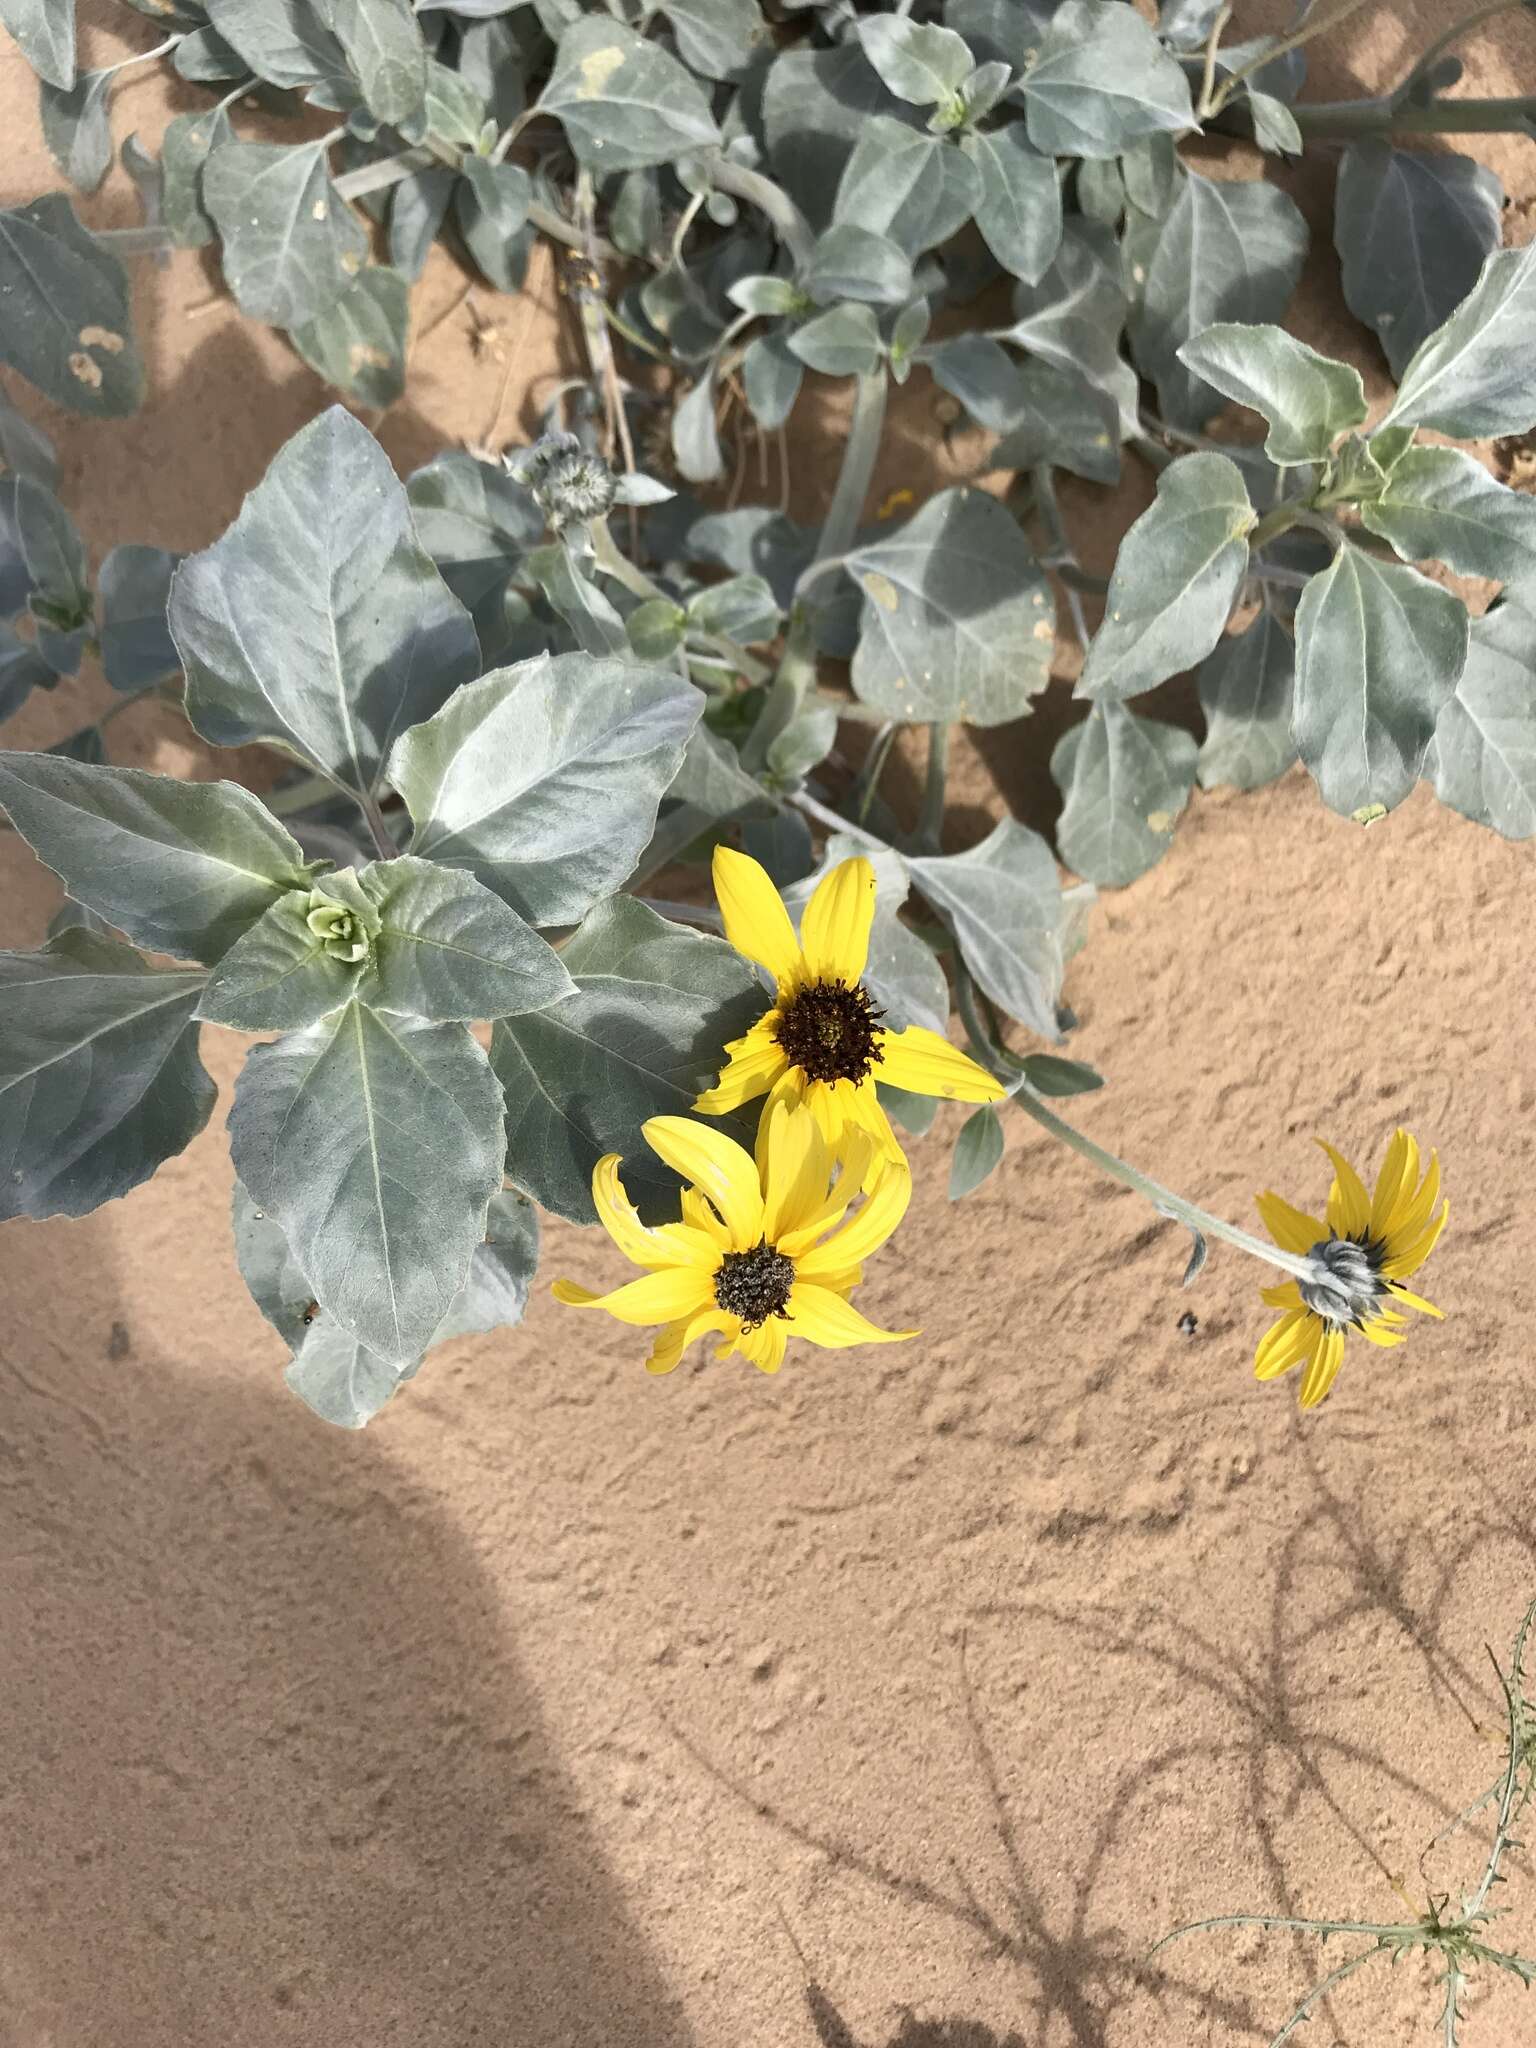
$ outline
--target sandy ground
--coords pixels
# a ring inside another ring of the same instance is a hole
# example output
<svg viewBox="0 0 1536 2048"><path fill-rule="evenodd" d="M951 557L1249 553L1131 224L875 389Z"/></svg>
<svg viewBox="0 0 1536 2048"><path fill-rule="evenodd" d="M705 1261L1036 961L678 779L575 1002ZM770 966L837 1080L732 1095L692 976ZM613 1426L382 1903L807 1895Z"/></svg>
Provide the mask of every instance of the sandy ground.
<svg viewBox="0 0 1536 2048"><path fill-rule="evenodd" d="M1529 1260L1536 1023L1527 992L1532 858L1417 798L1368 835L1324 813L1300 772L1256 797L1197 796L1163 865L1101 905L1067 991L1110 1089L1080 1107L1091 1133L1237 1220L1264 1184L1313 1202L1327 1179L1312 1134L1372 1156L1399 1119L1441 1147L1455 1216L1428 1289L1451 1313L1398 1353L1351 1359L1329 1404L1309 1420L1251 1378L1259 1274L1225 1251L1186 1297L1181 1235L1017 1120L999 1174L958 1212L942 1196L949 1129L914 1151L924 1190L868 1306L926 1334L896 1352L794 1356L776 1381L704 1362L650 1382L633 1334L537 1303L523 1330L451 1345L364 1436L327 1432L282 1390L280 1346L242 1291L231 1256L223 1115L148 1187L79 1224L13 1225L0 1240L0 2033L4 2048L461 2048L817 2048L1108 2048L1261 2042L1306 1984L1307 1951L1286 1937L1210 1936L1146 1964L1150 1941L1180 1918L1242 1905L1394 1918L1423 1844L1494 1774L1497 1697L1482 1645L1504 1646L1536 1584ZM215 536L282 440L326 401L316 379L220 301L202 257L138 273L153 397L128 424L49 419L93 550L127 538L191 548ZM510 376L454 310L418 342L410 396L380 427L401 468L516 419L566 359L546 274L528 304L483 300L518 352ZM1040 754L1068 694L1060 683L1040 716L967 752L956 842L1004 802L1049 823ZM1409 1965L1347 1986L1306 2038L1364 2048L1428 2038L1432 1989ZM1390 80L1447 9L1372 9L1317 69L1323 97ZM0 47L4 199L51 188L24 66ZM194 746L172 718L134 712L114 728L117 758L205 776L260 767ZM0 843L0 937L36 944L55 900L51 883L10 839ZM1536 67L1536 36L1495 21L1470 39L1467 92L1511 90ZM938 480L928 386L913 380L882 486ZM30 706L7 740L46 745L104 702L92 676ZM1533 2015L1516 1986L1473 1994L1472 2048L1530 2041ZM599 1236L551 1226L543 1274L613 1280L617 1259ZM120 94L115 120L153 140L178 101L148 74ZM1301 317L1313 339L1348 336L1324 251ZM1084 491L1071 504L1086 550L1112 553L1114 507ZM417 299L422 329L455 303L463 280L438 254ZM1495 137L1478 151L1529 197L1533 150ZM1510 1935L1532 1947L1536 1877L1515 1858ZM209 1030L204 1055L226 1091L242 1046ZM1431 1858L1437 1890L1471 1874L1473 1848ZM116 180L85 211L99 223L131 217ZM103 6L136 49L151 25Z"/></svg>

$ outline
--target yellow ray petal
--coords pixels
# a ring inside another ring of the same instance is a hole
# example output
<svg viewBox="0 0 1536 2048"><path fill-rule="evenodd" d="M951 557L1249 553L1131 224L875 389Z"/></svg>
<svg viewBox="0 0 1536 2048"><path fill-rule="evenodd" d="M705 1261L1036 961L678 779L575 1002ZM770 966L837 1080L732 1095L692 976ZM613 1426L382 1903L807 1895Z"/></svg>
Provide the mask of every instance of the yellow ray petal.
<svg viewBox="0 0 1536 2048"><path fill-rule="evenodd" d="M1445 1319L1445 1312L1434 1304L1394 1282L1390 1284L1390 1292L1393 1299L1404 1303L1424 1314L1440 1320Z"/></svg>
<svg viewBox="0 0 1536 2048"><path fill-rule="evenodd" d="M1309 1355L1315 1341L1317 1327L1322 1320L1304 1307L1284 1313L1261 1338L1255 1356L1255 1376L1262 1381L1277 1378L1291 1370Z"/></svg>
<svg viewBox="0 0 1536 2048"><path fill-rule="evenodd" d="M1303 1306L1298 1281L1291 1281L1261 1288L1261 1299L1269 1306L1280 1309L1295 1309Z"/></svg>
<svg viewBox="0 0 1536 2048"><path fill-rule="evenodd" d="M1255 1198L1260 1217L1274 1242L1283 1250L1294 1253L1304 1253L1328 1236L1327 1226L1296 1208L1272 1191L1266 1191Z"/></svg>
<svg viewBox="0 0 1536 2048"><path fill-rule="evenodd" d="M1304 1409L1315 1407L1326 1397L1343 1361L1345 1350L1345 1337L1342 1329L1324 1324L1308 1363L1300 1387L1299 1404Z"/></svg>
<svg viewBox="0 0 1536 2048"><path fill-rule="evenodd" d="M625 1323L636 1325L658 1324L689 1315L715 1302L711 1277L695 1267L676 1267L648 1273L606 1294L599 1295L563 1278L553 1283L552 1292L566 1306L600 1308Z"/></svg>
<svg viewBox="0 0 1536 2048"><path fill-rule="evenodd" d="M737 952L764 965L782 991L797 986L803 975L803 957L789 916L765 869L749 856L719 844L713 854L712 875L726 936Z"/></svg>
<svg viewBox="0 0 1536 2048"><path fill-rule="evenodd" d="M1442 1206L1440 1214L1413 1239L1396 1235L1380 1268L1385 1278L1394 1280L1411 1274L1426 1262L1448 1221L1449 1205L1447 1201Z"/></svg>
<svg viewBox="0 0 1536 2048"><path fill-rule="evenodd" d="M1330 1228L1340 1235L1354 1237L1364 1235L1369 1229L1371 1209L1370 1199L1356 1171L1342 1155L1324 1139L1316 1142L1325 1152L1334 1168L1335 1178L1325 1211Z"/></svg>
<svg viewBox="0 0 1536 2048"><path fill-rule="evenodd" d="M763 1203L757 1166L749 1154L722 1132L695 1120L674 1116L650 1118L642 1127L643 1136L654 1152L713 1203L730 1232L734 1249L743 1250L754 1247L762 1238Z"/></svg>
<svg viewBox="0 0 1536 2048"><path fill-rule="evenodd" d="M724 1115L771 1089L788 1065L772 1029L779 1013L773 1009L742 1038L727 1048L728 1058L715 1086L696 1097L693 1107L707 1115Z"/></svg>
<svg viewBox="0 0 1536 2048"><path fill-rule="evenodd" d="M1391 1326L1383 1316L1364 1320L1359 1326L1359 1334L1374 1345L1387 1348L1400 1344L1406 1340L1406 1333Z"/></svg>
<svg viewBox="0 0 1536 2048"><path fill-rule="evenodd" d="M755 1329L742 1330L736 1341L735 1348L759 1370L767 1374L775 1374L783 1363L787 1339L787 1325L781 1317L771 1317Z"/></svg>
<svg viewBox="0 0 1536 2048"><path fill-rule="evenodd" d="M1380 1243L1386 1238L1396 1216L1411 1196L1418 1180L1418 1150L1415 1140L1400 1126L1393 1135L1371 1199L1369 1228L1372 1239Z"/></svg>
<svg viewBox="0 0 1536 2048"><path fill-rule="evenodd" d="M1439 1197L1440 1183L1440 1170L1437 1152L1432 1150L1428 1167L1417 1193L1408 1190L1390 1221L1384 1240L1386 1255L1390 1257L1414 1243L1428 1225Z"/></svg>
<svg viewBox="0 0 1536 2048"><path fill-rule="evenodd" d="M798 1277L830 1285L829 1277L842 1269L860 1264L890 1239L906 1211L912 1194L912 1176L904 1163L901 1167L890 1166L854 1217L839 1230L795 1260Z"/></svg>
<svg viewBox="0 0 1536 2048"><path fill-rule="evenodd" d="M812 1112L805 1106L792 1106L781 1101L761 1121L758 1143L758 1161L764 1194L763 1231L767 1243L777 1245L782 1237L798 1229L824 1204L832 1177L833 1156Z"/></svg>
<svg viewBox="0 0 1536 2048"><path fill-rule="evenodd" d="M842 982L851 987L860 981L867 963L869 936L875 907L876 881L874 868L866 858L859 856L840 861L815 887L801 919L801 943L809 975L815 978Z"/></svg>
<svg viewBox="0 0 1536 2048"><path fill-rule="evenodd" d="M670 1322L658 1332L646 1361L647 1370L654 1375L663 1375L675 1369L685 1352L696 1339L712 1330L724 1330L736 1320L714 1305L696 1313Z"/></svg>
<svg viewBox="0 0 1536 2048"><path fill-rule="evenodd" d="M718 1263L719 1252L708 1236L685 1223L656 1227L645 1225L621 1184L619 1154L610 1154L601 1159L593 1170L593 1198L601 1223L620 1250L634 1263L652 1269L675 1265L699 1265L712 1273Z"/></svg>
<svg viewBox="0 0 1536 2048"><path fill-rule="evenodd" d="M681 1192L681 1212L683 1223L706 1234L719 1251L731 1249L731 1234L708 1201L694 1188L684 1188Z"/></svg>
<svg viewBox="0 0 1536 2048"><path fill-rule="evenodd" d="M916 1329L893 1332L883 1330L872 1324L846 1300L826 1287L797 1281L791 1291L788 1303L790 1334L824 1348L841 1348L867 1343L901 1341L920 1334Z"/></svg>
<svg viewBox="0 0 1536 2048"><path fill-rule="evenodd" d="M1007 1093L1000 1083L967 1055L938 1034L921 1026L910 1026L899 1032L881 1032L878 1045L877 1079L916 1094L970 1102L999 1100Z"/></svg>

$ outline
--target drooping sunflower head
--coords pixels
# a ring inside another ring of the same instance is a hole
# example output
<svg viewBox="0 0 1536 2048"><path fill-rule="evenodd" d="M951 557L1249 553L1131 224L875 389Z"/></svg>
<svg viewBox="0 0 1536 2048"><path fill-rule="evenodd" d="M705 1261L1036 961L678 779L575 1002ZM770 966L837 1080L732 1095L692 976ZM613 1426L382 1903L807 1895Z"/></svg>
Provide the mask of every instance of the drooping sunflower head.
<svg viewBox="0 0 1536 2048"><path fill-rule="evenodd" d="M857 1131L869 1138L872 1175L903 1156L875 1091L880 1081L919 1094L972 1102L998 1099L1005 1091L993 1077L937 1033L918 1025L893 1031L864 980L876 903L876 876L871 862L859 856L838 862L821 878L806 904L798 934L766 870L750 857L723 846L715 850L713 875L726 935L737 950L764 968L774 981L774 996L750 1031L727 1047L728 1060L716 1086L697 1097L695 1108L706 1114L722 1115L757 1097L807 1105L833 1147Z"/></svg>
<svg viewBox="0 0 1536 2048"><path fill-rule="evenodd" d="M1381 1348L1404 1342L1406 1321L1399 1304L1439 1319L1442 1311L1401 1284L1426 1261L1447 1221L1449 1204L1441 1202L1439 1162L1434 1151L1421 1177L1419 1148L1410 1133L1396 1130L1373 1192L1368 1194L1355 1169L1334 1148L1321 1141L1335 1172L1322 1222L1269 1191L1256 1198L1261 1216L1277 1246L1309 1260L1311 1274L1262 1290L1265 1303L1284 1311L1259 1344L1255 1371L1260 1379L1276 1378L1302 1365L1300 1406L1312 1408L1325 1398L1342 1363L1348 1334L1355 1333Z"/></svg>
<svg viewBox="0 0 1536 2048"><path fill-rule="evenodd" d="M867 1176L871 1146L862 1137L835 1151L808 1107L782 1102L771 1106L761 1122L755 1159L722 1132L690 1119L660 1116L643 1126L648 1146L685 1178L677 1223L644 1225L622 1188L617 1154L604 1157L594 1170L593 1193L600 1220L619 1247L645 1275L602 1296L563 1279L554 1284L555 1297L570 1306L601 1308L628 1324L662 1324L647 1362L652 1373L670 1372L696 1337L720 1334L717 1359L738 1351L765 1372L777 1372L791 1336L831 1349L916 1335L879 1329L854 1308L848 1296L863 1277L863 1262L888 1239L904 1214L912 1188L905 1164L887 1173L855 1213L848 1215Z"/></svg>

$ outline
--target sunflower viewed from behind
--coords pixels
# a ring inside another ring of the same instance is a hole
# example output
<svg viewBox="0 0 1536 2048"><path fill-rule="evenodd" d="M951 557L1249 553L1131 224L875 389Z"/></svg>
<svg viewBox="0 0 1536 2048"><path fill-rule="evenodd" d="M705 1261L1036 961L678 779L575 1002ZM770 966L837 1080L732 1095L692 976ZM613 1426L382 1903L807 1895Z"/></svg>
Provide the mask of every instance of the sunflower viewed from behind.
<svg viewBox="0 0 1536 2048"><path fill-rule="evenodd" d="M1397 1303L1439 1319L1444 1312L1400 1283L1425 1263L1448 1219L1448 1202L1439 1205L1440 1171L1434 1151L1421 1180L1419 1149L1414 1139L1400 1127L1392 1138L1373 1193L1369 1195L1354 1168L1331 1146L1319 1141L1335 1169L1323 1223L1270 1192L1257 1196L1257 1206L1272 1239L1283 1250L1312 1258L1317 1278L1293 1280L1262 1290L1265 1303L1283 1312L1258 1345L1255 1374L1266 1381L1303 1366L1299 1405L1311 1409L1326 1397L1343 1360L1348 1334L1353 1331L1380 1348L1404 1342L1407 1318L1398 1312Z"/></svg>
<svg viewBox="0 0 1536 2048"><path fill-rule="evenodd" d="M777 985L773 1002L745 1036L727 1045L728 1061L716 1085L696 1098L695 1109L718 1116L766 1094L765 1114L781 1101L808 1107L827 1142L835 1148L852 1131L865 1132L872 1144L871 1176L904 1157L875 1091L879 1081L919 1095L972 1102L997 1100L1006 1092L992 1076L940 1035L917 1025L891 1031L863 985L876 892L874 867L862 856L841 861L821 879L805 907L798 940L788 912L766 871L748 856L719 845L714 853L713 878L726 935L737 951L764 966Z"/></svg>

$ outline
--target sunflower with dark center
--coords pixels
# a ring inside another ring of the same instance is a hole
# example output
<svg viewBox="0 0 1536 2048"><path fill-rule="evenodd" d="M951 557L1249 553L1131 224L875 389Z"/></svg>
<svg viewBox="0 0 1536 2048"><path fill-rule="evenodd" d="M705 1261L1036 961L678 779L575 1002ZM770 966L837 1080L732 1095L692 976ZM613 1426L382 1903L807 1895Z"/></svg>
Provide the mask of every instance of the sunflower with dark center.
<svg viewBox="0 0 1536 2048"><path fill-rule="evenodd" d="M828 1349L898 1340L918 1333L882 1330L868 1321L848 1298L863 1278L864 1263L896 1230L911 1197L911 1178L904 1162L888 1171L852 1215L848 1214L866 1178L872 1143L862 1133L836 1154L808 1108L780 1100L761 1120L755 1158L720 1130L686 1118L659 1116L642 1127L648 1146L685 1179L678 1222L645 1225L622 1187L619 1155L607 1155L593 1171L593 1197L599 1218L621 1252L645 1270L641 1277L602 1295L565 1280L556 1281L552 1292L565 1305L601 1309L628 1324L660 1325L647 1362L651 1373L669 1373L698 1336L719 1333L718 1359L738 1351L763 1372L777 1372L792 1336Z"/></svg>
<svg viewBox="0 0 1536 2048"><path fill-rule="evenodd" d="M1447 1220L1449 1203L1440 1203L1440 1171L1434 1151L1421 1178L1419 1147L1406 1130L1395 1131L1373 1193L1368 1194L1356 1171L1332 1146L1322 1144L1335 1170L1323 1222L1297 1209L1271 1191L1256 1199L1266 1228L1280 1249L1309 1258L1313 1273L1263 1290L1265 1303L1284 1311L1257 1347L1256 1374L1261 1379L1275 1378L1303 1365L1299 1402L1306 1409L1324 1400L1343 1361L1348 1332L1354 1332L1377 1347L1393 1347L1404 1341L1407 1321L1395 1303L1439 1319L1444 1312L1401 1284L1428 1259Z"/></svg>
<svg viewBox="0 0 1536 2048"><path fill-rule="evenodd" d="M696 1098L695 1109L718 1116L766 1094L765 1114L781 1101L809 1107L826 1141L836 1149L851 1133L863 1133L871 1142L870 1181L903 1156L875 1090L880 1082L920 1095L972 1102L996 1100L1006 1092L992 1076L937 1033L919 1026L891 1031L863 982L876 899L875 870L863 856L841 861L821 879L805 907L798 939L786 908L764 869L752 858L722 846L714 852L713 877L726 935L737 951L762 965L775 980L775 998L746 1035L727 1046L728 1060L715 1086Z"/></svg>

